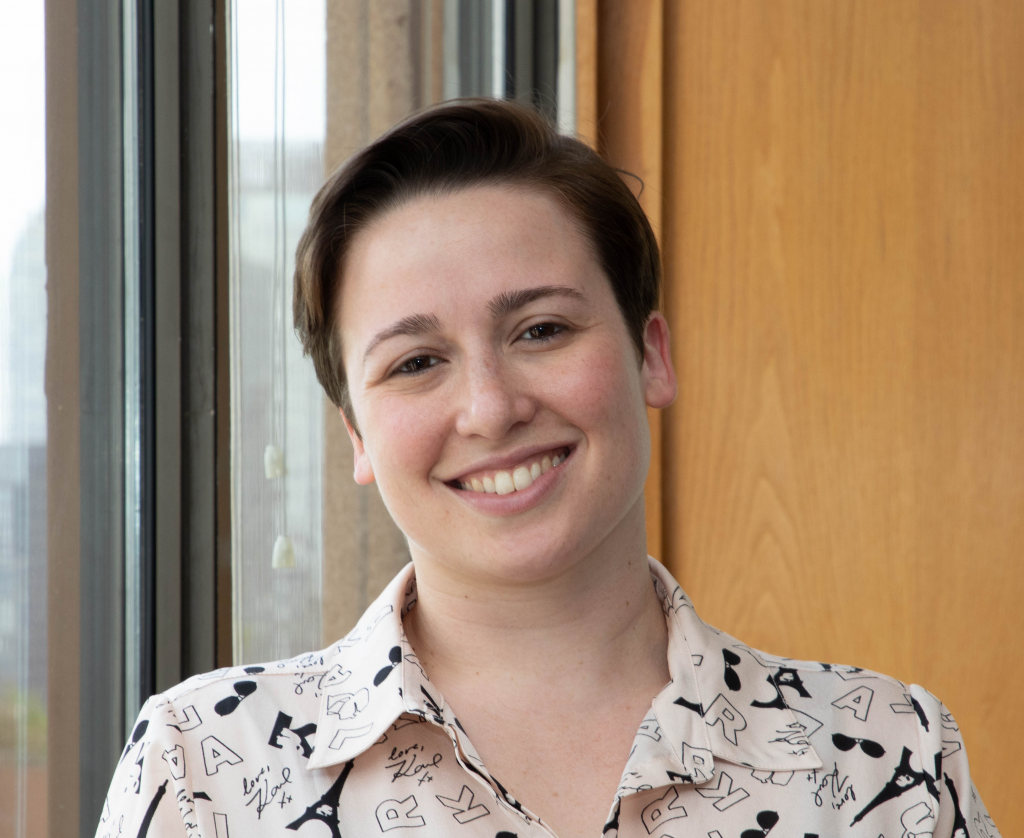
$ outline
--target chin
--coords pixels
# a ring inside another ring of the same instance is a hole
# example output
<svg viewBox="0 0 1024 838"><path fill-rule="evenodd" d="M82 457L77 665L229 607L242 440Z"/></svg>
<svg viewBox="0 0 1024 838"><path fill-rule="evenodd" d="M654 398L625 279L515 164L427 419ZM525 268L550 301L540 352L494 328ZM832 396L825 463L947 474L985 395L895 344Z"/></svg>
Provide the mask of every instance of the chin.
<svg viewBox="0 0 1024 838"><path fill-rule="evenodd" d="M588 530L584 527L554 535L551 527L547 527L534 538L497 538L489 540L486 548L473 548L463 551L460 563L467 574L483 576L508 584L531 585L548 582L572 571L598 545L585 543L581 537ZM479 557L485 557L483 563Z"/></svg>
<svg viewBox="0 0 1024 838"><path fill-rule="evenodd" d="M642 529L644 517L642 483L638 480L636 490L603 497L601 506L586 503L577 498L552 514L552 510L537 517L517 522L508 518L482 524L448 519L448 527L440 531L435 521L420 519L412 523L419 524L418 532L408 532L413 557L437 566L443 566L463 578L493 584L530 585L543 584L571 572L605 543L618 543L622 541L620 530L632 530L636 525Z"/></svg>

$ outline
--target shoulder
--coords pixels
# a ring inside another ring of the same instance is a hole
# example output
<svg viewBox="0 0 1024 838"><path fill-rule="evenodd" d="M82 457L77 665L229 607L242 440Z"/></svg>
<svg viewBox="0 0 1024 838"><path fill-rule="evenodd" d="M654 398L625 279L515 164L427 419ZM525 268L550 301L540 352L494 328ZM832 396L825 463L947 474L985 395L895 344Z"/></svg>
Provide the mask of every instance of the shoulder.
<svg viewBox="0 0 1024 838"><path fill-rule="evenodd" d="M226 667L196 675L148 699L143 706L126 747L173 740L188 745L195 743L194 734L214 734L255 724L264 726L268 718L272 726L275 712L316 716L322 685L331 672L331 659L337 652L337 644L327 649L268 663Z"/></svg>
<svg viewBox="0 0 1024 838"><path fill-rule="evenodd" d="M744 646L766 670L791 708L820 716L834 726L846 726L864 731L871 730L883 738L894 736L899 739L937 732L949 713L934 695L919 685L905 682L886 674L856 666L786 658Z"/></svg>
<svg viewBox="0 0 1024 838"><path fill-rule="evenodd" d="M963 835L968 822L974 826L970 834L993 836L999 835L972 780L963 737L953 714L940 699L922 686L859 667L788 659L751 650L765 665L788 704L807 725L809 738L822 758L825 772L857 778L859 801L854 824L876 813L888 811L887 801L902 798L905 805L896 809L905 828L911 819L918 827L926 822L935 835Z"/></svg>
<svg viewBox="0 0 1024 838"><path fill-rule="evenodd" d="M170 728L180 734L193 731L214 732L219 729L246 727L250 724L263 724L269 713L272 722L277 709L316 717L322 683L330 669L330 657L336 650L328 649L283 660L258 664L226 667L196 675L150 698L143 707L139 719L139 724L147 725L159 717L162 723L158 728Z"/></svg>
<svg viewBox="0 0 1024 838"><path fill-rule="evenodd" d="M238 795L237 788L257 788L275 770L278 784L304 767L314 747L321 683L329 673L336 647L264 664L227 667L193 677L147 699L133 727L112 778L97 836L133 831L149 822L159 834L195 836L209 833L207 801L230 793L232 799Z"/></svg>
<svg viewBox="0 0 1024 838"><path fill-rule="evenodd" d="M160 723L150 736L172 737L188 752L195 752L203 761L208 774L216 773L217 760L229 760L254 742L269 743L279 749L283 736L295 737L295 730L315 729L324 685L331 677L333 657L338 648L333 647L291 658L259 664L227 667L195 676L150 699L139 718L159 718ZM296 745L309 757L312 737L300 734Z"/></svg>
<svg viewBox="0 0 1024 838"><path fill-rule="evenodd" d="M191 697L195 698L206 693L220 689L223 685L245 680L252 681L259 688L280 686L279 682L285 679L296 679L321 678L329 667L331 658L337 651L337 645L324 649L281 660L256 664L225 667L208 672L195 675L159 694L162 699L177 704Z"/></svg>

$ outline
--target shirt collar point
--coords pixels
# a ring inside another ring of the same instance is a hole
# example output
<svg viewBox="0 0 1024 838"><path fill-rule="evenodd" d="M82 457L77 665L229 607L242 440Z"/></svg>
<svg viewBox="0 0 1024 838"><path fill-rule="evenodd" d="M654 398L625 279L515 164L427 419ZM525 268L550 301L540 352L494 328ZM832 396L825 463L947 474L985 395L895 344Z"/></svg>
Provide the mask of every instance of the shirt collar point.
<svg viewBox="0 0 1024 838"><path fill-rule="evenodd" d="M403 695L404 641L401 618L413 570L409 563L392 581L365 613L351 632L332 646L332 654L318 686L321 692L317 724L317 739L307 767L311 770L325 768L355 759L375 744L400 715L406 711L406 701Z"/></svg>

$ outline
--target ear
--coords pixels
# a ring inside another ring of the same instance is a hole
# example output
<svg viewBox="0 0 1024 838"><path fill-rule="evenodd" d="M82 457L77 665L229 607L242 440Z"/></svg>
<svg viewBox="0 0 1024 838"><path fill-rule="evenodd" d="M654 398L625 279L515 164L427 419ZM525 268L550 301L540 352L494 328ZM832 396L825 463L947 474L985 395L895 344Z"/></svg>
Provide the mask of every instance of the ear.
<svg viewBox="0 0 1024 838"><path fill-rule="evenodd" d="M355 482L361 485L367 485L374 482L375 478L371 461L365 449L363 441L348 419L343 410L339 407L339 412L343 420L353 448L354 460L354 471L353 475Z"/></svg>
<svg viewBox="0 0 1024 838"><path fill-rule="evenodd" d="M644 339L644 358L642 368L646 404L653 408L665 408L673 402L677 393L677 382L671 358L671 339L667 322L660 312L655 311L651 315L645 328Z"/></svg>

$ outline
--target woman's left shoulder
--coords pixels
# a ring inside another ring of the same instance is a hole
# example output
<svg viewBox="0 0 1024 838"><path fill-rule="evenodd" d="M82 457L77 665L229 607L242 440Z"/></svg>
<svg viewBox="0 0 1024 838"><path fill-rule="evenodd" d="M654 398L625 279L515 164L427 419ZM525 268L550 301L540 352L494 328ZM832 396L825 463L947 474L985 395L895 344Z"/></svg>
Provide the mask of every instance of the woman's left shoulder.
<svg viewBox="0 0 1024 838"><path fill-rule="evenodd" d="M807 738L822 759L825 773L833 765L837 774L857 774L860 781L857 793L860 804L855 823L865 819L885 802L899 798L914 802L902 815L907 834L919 834L913 830L927 825L930 835L998 837L999 833L972 780L963 735L950 709L925 687L860 667L790 659L766 654L752 649L750 653L762 663L789 708L795 712ZM913 821L914 829L909 829L907 819Z"/></svg>

